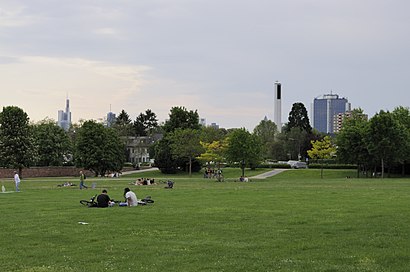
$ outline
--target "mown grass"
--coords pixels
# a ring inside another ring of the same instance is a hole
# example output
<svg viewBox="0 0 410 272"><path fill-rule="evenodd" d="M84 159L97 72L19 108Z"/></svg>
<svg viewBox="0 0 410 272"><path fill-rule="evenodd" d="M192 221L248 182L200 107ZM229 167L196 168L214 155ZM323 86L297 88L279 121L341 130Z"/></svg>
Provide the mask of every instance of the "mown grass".
<svg viewBox="0 0 410 272"><path fill-rule="evenodd" d="M0 237L1 245L0 264L2 271L270 271L407 271L410 260L410 179L345 179L355 173L348 170L325 170L323 179L320 178L320 170L289 170L270 178L247 183L231 182L218 182L198 177L189 179L185 176L173 178L176 182L174 190L166 190L163 185L131 187L140 198L150 194L155 201L154 205L134 208L113 207L105 209L87 208L80 205L79 200L88 198L105 187L112 198L121 200L122 191L136 176L108 179L87 178L87 184L96 183L97 189L60 188L56 186L66 180L71 180L78 184L77 179L34 179L24 180L21 186L22 192L0 194ZM2 181L8 190L12 189L12 181ZM170 178L149 173L159 180ZM88 225L78 224L86 221Z"/></svg>

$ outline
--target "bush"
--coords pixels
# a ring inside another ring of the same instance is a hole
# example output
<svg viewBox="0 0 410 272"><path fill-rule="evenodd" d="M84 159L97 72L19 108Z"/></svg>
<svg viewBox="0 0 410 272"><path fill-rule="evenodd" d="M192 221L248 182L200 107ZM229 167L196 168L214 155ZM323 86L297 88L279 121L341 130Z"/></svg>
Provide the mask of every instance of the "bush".
<svg viewBox="0 0 410 272"><path fill-rule="evenodd" d="M308 168L315 169L351 169L357 169L357 165L345 164L328 164L324 163L324 164L313 163L309 163Z"/></svg>

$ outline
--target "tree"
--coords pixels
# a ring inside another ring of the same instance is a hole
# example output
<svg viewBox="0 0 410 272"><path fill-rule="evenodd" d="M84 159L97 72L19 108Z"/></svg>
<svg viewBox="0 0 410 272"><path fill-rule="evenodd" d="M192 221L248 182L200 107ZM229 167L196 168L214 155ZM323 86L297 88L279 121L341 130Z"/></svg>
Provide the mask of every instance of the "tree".
<svg viewBox="0 0 410 272"><path fill-rule="evenodd" d="M239 163L242 170L242 176L245 176L244 170L246 165L250 166L253 169L260 160L261 154L261 147L260 142L257 136L250 133L244 128L233 130L229 135L228 133L226 155L227 159L233 163Z"/></svg>
<svg viewBox="0 0 410 272"><path fill-rule="evenodd" d="M278 132L276 124L272 121L265 118L264 120L260 121L260 122L254 129L253 134L257 136L262 145L262 150L261 152L264 159L271 158L273 158L272 153L272 147L274 146L275 138Z"/></svg>
<svg viewBox="0 0 410 272"><path fill-rule="evenodd" d="M131 120L127 112L123 109L118 116L113 126L118 132L120 136L128 136L132 135L132 127Z"/></svg>
<svg viewBox="0 0 410 272"><path fill-rule="evenodd" d="M332 144L330 136L326 136L321 140L312 141L312 149L307 151L308 154L310 158L320 160L328 159L332 158L335 154L336 150L336 147ZM323 178L323 160L321 164L322 165L321 170L321 178Z"/></svg>
<svg viewBox="0 0 410 272"><path fill-rule="evenodd" d="M35 151L32 137L29 125L29 116L21 108L14 106L3 107L3 110L0 114L0 162L3 167L16 168L19 170L19 175L22 176L22 169L32 165L35 155Z"/></svg>
<svg viewBox="0 0 410 272"><path fill-rule="evenodd" d="M408 145L406 136L406 132L397 120L395 120L393 114L382 110L370 119L366 134L366 141L369 152L381 165L381 176L384 177L384 169L386 166L390 167L397 159L402 157L402 147L406 147Z"/></svg>
<svg viewBox="0 0 410 272"><path fill-rule="evenodd" d="M145 136L149 135L152 131L154 129L158 126L158 122L156 114L154 113L149 109L145 110L145 115L144 113L140 113L137 117L133 124L135 135L141 136Z"/></svg>
<svg viewBox="0 0 410 272"><path fill-rule="evenodd" d="M176 129L169 135L171 142L171 149L173 157L177 158L187 158L189 162L189 176L192 177L192 162L194 158L198 156L202 153L204 149L200 143L199 136L199 131L192 129Z"/></svg>
<svg viewBox="0 0 410 272"><path fill-rule="evenodd" d="M205 151L205 152L201 154L198 158L200 160L208 163L213 162L217 164L218 169L220 168L220 164L224 161L224 154L226 150L227 146L227 144L226 140L221 140L223 141L214 141L211 143L204 142L200 142Z"/></svg>
<svg viewBox="0 0 410 272"><path fill-rule="evenodd" d="M165 135L161 140L154 144L155 148L154 156L155 166L159 168L162 173L171 174L172 174L176 173L178 165L177 166L177 161L173 158L171 148L171 140L169 136Z"/></svg>
<svg viewBox="0 0 410 272"><path fill-rule="evenodd" d="M106 172L111 171L115 172L120 171L125 160L124 148L125 148L117 132L111 128L105 128L102 124L98 124L93 121L86 121L78 131L77 135L76 144L75 163L76 161L77 166L83 167L94 172L96 176L100 175L104 176Z"/></svg>
<svg viewBox="0 0 410 272"><path fill-rule="evenodd" d="M311 133L312 132L312 128L310 125L309 119L307 113L307 111L303 103L298 102L293 104L291 111L288 118L287 130L289 130L292 128L298 128L307 132L307 133Z"/></svg>
<svg viewBox="0 0 410 272"><path fill-rule="evenodd" d="M354 109L351 114L351 116L344 119L343 124L341 131L337 134L336 139L337 147L337 156L338 160L344 163L350 163L357 164L357 177L359 177L360 169L362 165L365 169L365 170L371 160L369 153L367 149L365 140L367 127L368 123L361 109Z"/></svg>
<svg viewBox="0 0 410 272"><path fill-rule="evenodd" d="M402 175L405 175L405 165L409 162L410 154L410 109L407 107L396 107L392 113L393 114L393 118L397 121L402 128L403 132L405 133L406 143L401 149L401 153L400 153L398 158L397 159L400 164L401 162L402 168Z"/></svg>
<svg viewBox="0 0 410 272"><path fill-rule="evenodd" d="M227 134L227 130L223 128L217 128L210 126L204 126L199 129L201 130L200 139L202 142L211 143L215 141L219 141L223 140L226 136Z"/></svg>
<svg viewBox="0 0 410 272"><path fill-rule="evenodd" d="M178 128L183 129L198 129L200 128L199 119L199 115L196 110L194 111L190 110L189 112L185 107L172 107L169 116L169 120L165 121L164 128L165 132L171 132Z"/></svg>
<svg viewBox="0 0 410 272"><path fill-rule="evenodd" d="M62 166L69 158L71 154L71 143L68 134L52 120L48 120L46 119L32 126L33 128L33 134L37 149L37 166Z"/></svg>

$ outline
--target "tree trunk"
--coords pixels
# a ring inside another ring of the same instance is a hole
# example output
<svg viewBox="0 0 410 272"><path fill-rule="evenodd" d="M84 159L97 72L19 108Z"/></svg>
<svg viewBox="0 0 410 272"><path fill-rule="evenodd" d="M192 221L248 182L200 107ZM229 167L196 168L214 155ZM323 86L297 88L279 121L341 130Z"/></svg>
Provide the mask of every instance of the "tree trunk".
<svg viewBox="0 0 410 272"><path fill-rule="evenodd" d="M357 178L360 178L360 164L358 164L357 167Z"/></svg>
<svg viewBox="0 0 410 272"><path fill-rule="evenodd" d="M381 164L381 168L382 166L381 173L381 178L384 178L384 160L382 157Z"/></svg>
<svg viewBox="0 0 410 272"><path fill-rule="evenodd" d="M189 177L192 177L192 159L193 158L189 157Z"/></svg>

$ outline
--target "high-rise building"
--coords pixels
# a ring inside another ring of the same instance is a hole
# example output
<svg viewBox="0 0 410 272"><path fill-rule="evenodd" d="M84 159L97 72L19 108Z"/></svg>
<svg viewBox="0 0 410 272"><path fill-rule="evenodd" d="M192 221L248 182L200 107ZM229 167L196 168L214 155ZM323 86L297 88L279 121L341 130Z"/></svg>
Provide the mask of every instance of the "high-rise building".
<svg viewBox="0 0 410 272"><path fill-rule="evenodd" d="M352 117L352 111L347 111L344 113L339 113L334 116L333 126L334 130L334 133L336 133L340 132L343 127L343 124L345 120ZM363 113L364 114L360 114L360 116L362 119L367 121L368 119L368 115Z"/></svg>
<svg viewBox="0 0 410 272"><path fill-rule="evenodd" d="M110 111L110 112L107 113L107 117L106 124L107 127L113 127L111 126L115 123L116 119L116 114Z"/></svg>
<svg viewBox="0 0 410 272"><path fill-rule="evenodd" d="M58 120L57 124L66 131L68 131L71 125L71 116L69 100L67 97L66 102L66 106L65 111L61 110L58 111Z"/></svg>
<svg viewBox="0 0 410 272"><path fill-rule="evenodd" d="M281 132L282 125L281 114L281 83L277 81L274 84L274 118L273 120L277 127L279 132Z"/></svg>
<svg viewBox="0 0 410 272"><path fill-rule="evenodd" d="M333 134L335 131L334 122L334 118L339 114L347 112L345 111L350 111L350 104L346 98L339 97L339 95L335 94L326 94L319 98L315 98L313 102L313 127L319 131L324 133Z"/></svg>

